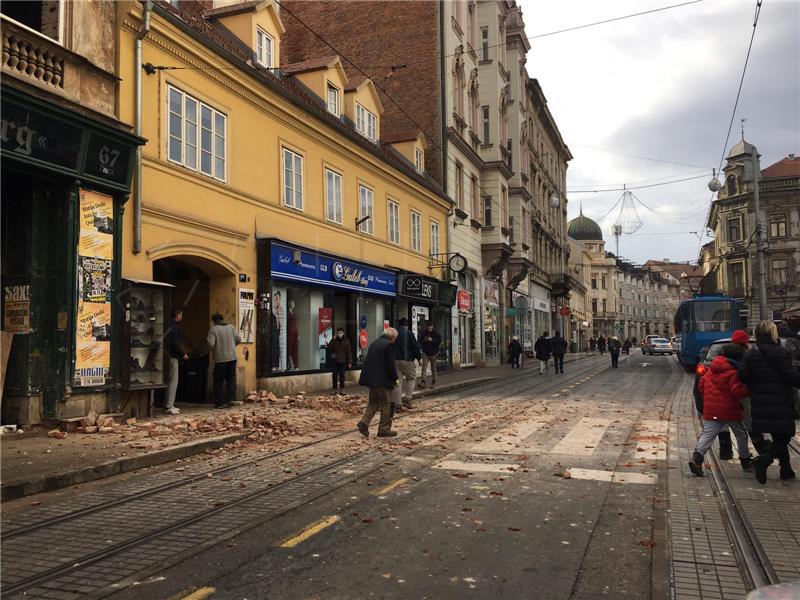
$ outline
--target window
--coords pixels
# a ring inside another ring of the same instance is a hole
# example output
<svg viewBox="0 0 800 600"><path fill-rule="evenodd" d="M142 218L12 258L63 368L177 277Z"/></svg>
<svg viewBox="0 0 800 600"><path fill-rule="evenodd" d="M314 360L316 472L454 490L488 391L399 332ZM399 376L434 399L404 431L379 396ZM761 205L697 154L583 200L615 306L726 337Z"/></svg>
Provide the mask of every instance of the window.
<svg viewBox="0 0 800 600"><path fill-rule="evenodd" d="M597 299L592 299L591 301L592 313L597 313L598 304Z"/></svg>
<svg viewBox="0 0 800 600"><path fill-rule="evenodd" d="M419 252L421 251L421 215L413 210L411 213L411 242L412 250Z"/></svg>
<svg viewBox="0 0 800 600"><path fill-rule="evenodd" d="M481 27L481 47L482 49L481 60L489 60L489 36L488 27Z"/></svg>
<svg viewBox="0 0 800 600"><path fill-rule="evenodd" d="M389 199L388 204L388 233L389 241L396 244L400 244L400 227L399 204Z"/></svg>
<svg viewBox="0 0 800 600"><path fill-rule="evenodd" d="M283 148L283 171L284 179L283 184L284 194L283 192L284 204L288 207L303 210L303 157L289 149Z"/></svg>
<svg viewBox="0 0 800 600"><path fill-rule="evenodd" d="M2 14L7 17L56 41L60 41L60 1L35 1L27 0L25 1L4 1L1 8Z"/></svg>
<svg viewBox="0 0 800 600"><path fill-rule="evenodd" d="M425 169L424 160L424 154L423 150L419 148L415 148L415 167L418 172L423 173Z"/></svg>
<svg viewBox="0 0 800 600"><path fill-rule="evenodd" d="M597 279L596 275L593 275L591 279L591 285L592 289L598 289L597 283Z"/></svg>
<svg viewBox="0 0 800 600"><path fill-rule="evenodd" d="M430 254L433 256L440 254L439 241L439 225L436 221L431 221L430 226Z"/></svg>
<svg viewBox="0 0 800 600"><path fill-rule="evenodd" d="M738 217L734 217L727 220L727 224L728 242L737 242L742 240L742 236L741 219Z"/></svg>
<svg viewBox="0 0 800 600"><path fill-rule="evenodd" d="M505 187L501 185L501 208L502 214L501 216L502 226L507 227L509 223L508 218L509 217L508 210L508 202L507 191Z"/></svg>
<svg viewBox="0 0 800 600"><path fill-rule="evenodd" d="M477 177L473 175L471 178L470 188L471 186L471 208L472 218L477 221L479 218L479 193Z"/></svg>
<svg viewBox="0 0 800 600"><path fill-rule="evenodd" d="M778 259L777 258L772 260L772 280L773 284L778 285L786 284L788 271L788 260L784 258Z"/></svg>
<svg viewBox="0 0 800 600"><path fill-rule="evenodd" d="M774 215L770 223L770 237L786 237L786 219L785 215Z"/></svg>
<svg viewBox="0 0 800 600"><path fill-rule="evenodd" d="M468 8L468 42L471 48L475 49L475 16L476 6L474 2L470 2Z"/></svg>
<svg viewBox="0 0 800 600"><path fill-rule="evenodd" d="M485 145L490 143L490 111L489 106L482 106L482 114L483 136L482 143Z"/></svg>
<svg viewBox="0 0 800 600"><path fill-rule="evenodd" d="M338 88L332 84L328 83L327 88L327 110L331 113L338 117L340 114L340 92Z"/></svg>
<svg viewBox="0 0 800 600"><path fill-rule="evenodd" d="M602 312L607 312L607 299L602 299Z"/></svg>
<svg viewBox="0 0 800 600"><path fill-rule="evenodd" d="M695 331L700 332L723 332L731 330L731 316L730 312L731 304L729 301L710 301L706 302L697 302L693 303L695 326Z"/></svg>
<svg viewBox="0 0 800 600"><path fill-rule="evenodd" d="M457 162L455 168L455 183L454 187L456 204L457 208L463 211L464 207L463 171L463 166Z"/></svg>
<svg viewBox="0 0 800 600"><path fill-rule="evenodd" d="M198 170L206 175L225 181L226 135L226 116L207 105L169 85L168 90L169 118L168 125L168 159L192 170Z"/></svg>
<svg viewBox="0 0 800 600"><path fill-rule="evenodd" d="M734 263L729 263L728 268L728 277L729 291L732 296L743 296L744 294L745 283L744 278L744 262L736 262Z"/></svg>
<svg viewBox="0 0 800 600"><path fill-rule="evenodd" d="M325 169L326 189L326 215L328 220L337 223L341 224L343 219L342 216L342 176L338 173L329 169Z"/></svg>
<svg viewBox="0 0 800 600"><path fill-rule="evenodd" d="M489 227L493 226L492 215L492 196L485 196L483 199L483 208L484 212L483 225Z"/></svg>
<svg viewBox="0 0 800 600"><path fill-rule="evenodd" d="M377 141L377 136L376 130L377 128L377 119L374 114L359 104L356 104L356 128L358 132L372 141Z"/></svg>
<svg viewBox="0 0 800 600"><path fill-rule="evenodd" d="M727 195L731 196L737 194L737 181L735 175L729 175L726 182L727 184Z"/></svg>
<svg viewBox="0 0 800 600"><path fill-rule="evenodd" d="M257 27L257 37L256 60L258 63L267 68L272 68L273 64L273 47L274 41L272 37L263 30Z"/></svg>
<svg viewBox="0 0 800 600"><path fill-rule="evenodd" d="M363 185L359 185L359 219L369 216L370 217L360 224L360 231L372 235L374 230L373 227L373 222L374 218L373 213L374 204L373 199L373 190Z"/></svg>

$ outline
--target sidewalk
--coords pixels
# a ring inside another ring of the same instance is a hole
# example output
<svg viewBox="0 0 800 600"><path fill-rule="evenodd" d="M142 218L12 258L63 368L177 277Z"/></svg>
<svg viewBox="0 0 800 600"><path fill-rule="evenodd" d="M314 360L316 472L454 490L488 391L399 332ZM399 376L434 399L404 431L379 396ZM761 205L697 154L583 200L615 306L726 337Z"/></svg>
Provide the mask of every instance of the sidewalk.
<svg viewBox="0 0 800 600"><path fill-rule="evenodd" d="M104 427L97 433L69 433L62 439L48 436L47 429L0 435L0 465L2 476L0 500L6 501L46 491L51 491L185 458L202 453L217 452L250 444L264 445L276 450L295 444L311 441L323 434L353 428L355 417L361 413L366 402L366 388L349 384L343 393L334 396L328 390L268 399L220 410L207 405L178 404L182 414L170 417L159 410L153 418ZM522 370L511 370L509 365L460 369L441 373L435 388L417 389L413 397L418 398L445 393L512 375L523 374L535 368L536 361L527 360ZM566 363L586 357L581 355L567 355Z"/></svg>

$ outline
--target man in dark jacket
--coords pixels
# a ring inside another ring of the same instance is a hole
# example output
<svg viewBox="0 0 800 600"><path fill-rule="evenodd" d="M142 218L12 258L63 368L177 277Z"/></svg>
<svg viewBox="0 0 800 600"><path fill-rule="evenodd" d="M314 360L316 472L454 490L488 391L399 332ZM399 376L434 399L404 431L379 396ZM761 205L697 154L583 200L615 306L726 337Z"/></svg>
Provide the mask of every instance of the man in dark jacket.
<svg viewBox="0 0 800 600"><path fill-rule="evenodd" d="M621 348L619 340L617 336L612 336L614 337L608 339L608 350L609 350L612 362L612 368L618 368L619 364L619 359Z"/></svg>
<svg viewBox="0 0 800 600"><path fill-rule="evenodd" d="M535 343L534 348L536 359L539 360L539 364L540 376L546 371L549 372L548 362L552 352L550 341L547 336L547 332L543 332Z"/></svg>
<svg viewBox="0 0 800 600"><path fill-rule="evenodd" d="M756 346L745 354L738 371L739 379L751 388L750 402L751 408L751 435L759 455L753 462L757 480L762 484L766 483L768 466L778 457L780 466L780 478L784 480L795 479L795 474L790 465L788 443L795 434L795 400L793 387L800 387L800 372L793 367L790 353L780 346L776 325L770 321L762 321L755 330ZM771 443L758 439L758 434L769 433L772 439Z"/></svg>
<svg viewBox="0 0 800 600"><path fill-rule="evenodd" d="M555 373L564 373L563 367L564 361L564 357L567 347L567 343L564 337L560 335L560 331L556 331L554 336L550 339L550 343L554 360Z"/></svg>
<svg viewBox="0 0 800 600"><path fill-rule="evenodd" d="M345 335L343 327L337 327L336 336L328 343L327 348L329 352L332 367L333 387L334 393L338 389L344 389L345 385L345 368L352 368L352 347L349 340Z"/></svg>
<svg viewBox="0 0 800 600"><path fill-rule="evenodd" d="M416 381L416 361L421 361L422 357L421 351L418 343L412 332L408 330L409 324L408 319L402 317L399 321L398 335L395 345L396 368L402 381L394 391L393 395L395 410L400 411L404 407L409 409L413 408L412 401L413 393Z"/></svg>
<svg viewBox="0 0 800 600"><path fill-rule="evenodd" d="M169 356L168 391L165 405L166 413L172 415L179 414L180 410L174 406L179 379L179 371L181 363L189 358L183 348L182 337L180 326L183 314L181 309L174 309L172 312L172 318L168 334L169 338Z"/></svg>
<svg viewBox="0 0 800 600"><path fill-rule="evenodd" d="M602 335L601 334L598 338L597 343L598 349L601 355L605 353L606 349L606 338Z"/></svg>
<svg viewBox="0 0 800 600"><path fill-rule="evenodd" d="M434 330L434 326L432 322L428 321L425 329L419 336L419 342L422 352L422 371L420 387L425 389L425 382L428 364L431 364L432 379L431 388L435 387L437 372L437 363L436 361L442 339L440 334Z"/></svg>
<svg viewBox="0 0 800 600"><path fill-rule="evenodd" d="M396 437L397 432L391 430L392 421L391 408L391 395L397 384L398 377L395 365L395 351L394 344L398 336L398 331L393 328L387 328L383 335L379 337L369 346L366 358L359 380L359 384L369 388L369 400L362 418L357 425L359 432L366 437L369 435L369 425L376 412L380 411L380 418L377 437Z"/></svg>

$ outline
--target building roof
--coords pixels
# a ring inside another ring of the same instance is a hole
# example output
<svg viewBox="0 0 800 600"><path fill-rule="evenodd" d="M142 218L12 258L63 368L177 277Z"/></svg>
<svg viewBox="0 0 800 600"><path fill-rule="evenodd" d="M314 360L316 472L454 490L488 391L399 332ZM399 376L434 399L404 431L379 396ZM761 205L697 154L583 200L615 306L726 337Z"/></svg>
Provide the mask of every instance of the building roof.
<svg viewBox="0 0 800 600"><path fill-rule="evenodd" d="M754 150L756 150L755 146L747 142L742 138L742 140L734 146L732 147L727 156L728 159L744 155L751 155Z"/></svg>
<svg viewBox="0 0 800 600"><path fill-rule="evenodd" d="M381 140L387 143L396 143L413 141L417 141L423 133L418 129L409 129L407 130L399 131L381 135Z"/></svg>
<svg viewBox="0 0 800 600"><path fill-rule="evenodd" d="M296 63L286 64L280 67L283 72L291 75L315 71L329 68L334 66L339 60L338 56L333 55L329 56L312 59Z"/></svg>
<svg viewBox="0 0 800 600"><path fill-rule="evenodd" d="M589 241L603 241L602 231L599 225L594 221L588 217L584 216L581 209L579 216L569 222L567 232L568 236L576 240Z"/></svg>
<svg viewBox="0 0 800 600"><path fill-rule="evenodd" d="M787 157L762 170L761 174L763 178L795 177L800 176L800 157L790 153Z"/></svg>

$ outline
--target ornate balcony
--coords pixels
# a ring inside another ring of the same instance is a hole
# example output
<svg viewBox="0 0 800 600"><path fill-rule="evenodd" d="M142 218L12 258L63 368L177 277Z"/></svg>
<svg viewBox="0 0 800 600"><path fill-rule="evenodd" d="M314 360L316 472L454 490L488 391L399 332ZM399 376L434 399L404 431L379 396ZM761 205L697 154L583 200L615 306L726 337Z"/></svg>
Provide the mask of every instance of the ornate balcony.
<svg viewBox="0 0 800 600"><path fill-rule="evenodd" d="M557 273L550 273L550 281L552 288L551 295L554 297L560 297L562 296L569 297L570 291L578 288L580 284L574 276L568 273L557 272Z"/></svg>

